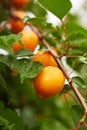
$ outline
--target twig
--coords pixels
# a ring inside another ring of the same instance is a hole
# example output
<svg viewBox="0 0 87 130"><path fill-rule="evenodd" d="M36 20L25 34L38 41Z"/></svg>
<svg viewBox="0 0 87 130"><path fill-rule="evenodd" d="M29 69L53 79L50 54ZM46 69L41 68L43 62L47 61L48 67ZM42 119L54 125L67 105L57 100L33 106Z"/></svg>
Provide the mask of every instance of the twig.
<svg viewBox="0 0 87 130"><path fill-rule="evenodd" d="M87 128L87 124L84 120L84 124L85 128Z"/></svg>
<svg viewBox="0 0 87 130"><path fill-rule="evenodd" d="M69 102L64 92L64 97L67 104L69 104Z"/></svg>
<svg viewBox="0 0 87 130"><path fill-rule="evenodd" d="M77 99L70 93L68 92L67 94L71 96L74 101L78 103Z"/></svg>
<svg viewBox="0 0 87 130"><path fill-rule="evenodd" d="M64 22L62 21L64 20L60 20L64 28L66 36L68 37L68 31ZM70 47L70 40L68 38L68 51Z"/></svg>
<svg viewBox="0 0 87 130"><path fill-rule="evenodd" d="M87 116L87 113L85 111L84 114L82 118L78 123L77 127L72 130L79 130L80 126L82 125L86 126L84 127L87 128L87 124L86 124L85 120Z"/></svg>

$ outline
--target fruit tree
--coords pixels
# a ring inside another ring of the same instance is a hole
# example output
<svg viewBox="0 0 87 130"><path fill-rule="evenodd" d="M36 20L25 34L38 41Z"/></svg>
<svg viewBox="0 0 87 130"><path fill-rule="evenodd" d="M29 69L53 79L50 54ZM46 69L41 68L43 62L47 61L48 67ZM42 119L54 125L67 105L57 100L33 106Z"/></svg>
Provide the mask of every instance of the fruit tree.
<svg viewBox="0 0 87 130"><path fill-rule="evenodd" d="M73 5L73 0L11 0L0 0L0 130L87 130L87 71L87 32L86 17L84 17L84 24L80 23L82 21L80 12L86 14L87 11L86 0L84 0L82 7L79 12L77 7L78 13L72 13ZM49 18L50 15L51 21Z"/></svg>

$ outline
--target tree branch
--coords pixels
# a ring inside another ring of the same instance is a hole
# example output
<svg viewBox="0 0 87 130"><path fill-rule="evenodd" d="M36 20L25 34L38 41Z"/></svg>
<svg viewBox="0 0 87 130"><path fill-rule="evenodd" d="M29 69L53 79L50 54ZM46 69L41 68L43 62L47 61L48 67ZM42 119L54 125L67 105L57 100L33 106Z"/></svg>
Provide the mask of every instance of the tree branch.
<svg viewBox="0 0 87 130"><path fill-rule="evenodd" d="M37 35L42 43L45 47L50 53L54 58L57 63L59 68L61 69L64 74L64 75L66 78L68 82L71 87L71 88L77 97L79 101L84 109L84 113L82 118L78 123L77 128L76 126L76 130L79 130L77 129L81 126L80 125L84 124L85 120L87 116L87 105L84 98L83 97L79 91L70 77L66 71L59 58L57 54L56 55L50 46L44 38L41 31L40 31L34 27L29 23L27 23L31 28Z"/></svg>

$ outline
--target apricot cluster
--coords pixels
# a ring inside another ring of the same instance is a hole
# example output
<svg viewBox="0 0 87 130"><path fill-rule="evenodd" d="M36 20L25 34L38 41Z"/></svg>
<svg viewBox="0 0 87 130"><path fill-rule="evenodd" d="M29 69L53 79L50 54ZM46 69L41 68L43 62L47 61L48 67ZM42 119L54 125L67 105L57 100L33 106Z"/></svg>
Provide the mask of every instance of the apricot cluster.
<svg viewBox="0 0 87 130"><path fill-rule="evenodd" d="M43 98L47 98L51 97L55 95L63 89L65 81L65 77L63 73L58 67L57 63L54 58L50 53L51 52L45 51L41 50L43 51L38 51L37 54L34 55L33 58L34 61L37 61L43 64L44 66L43 70L41 70L41 71L36 77L34 80L34 87L36 92L39 96ZM51 48L54 53L57 54L57 53L56 49L52 48Z"/></svg>
<svg viewBox="0 0 87 130"><path fill-rule="evenodd" d="M43 98L46 98L51 97L55 95L63 89L65 81L65 77L62 71L58 68L58 64L56 62L54 58L50 53L51 52L47 51L41 50L43 51L38 51L32 58L33 61L36 62L38 61L44 65L44 67L36 77L35 76L34 83L34 88L37 95ZM24 30L25 25L22 21L26 14L25 11L21 10L18 10L18 8L26 6L29 2L29 0L10 0L10 5L16 8L14 10L13 9L11 15L12 15L9 20L9 24L11 25L11 30L12 32L18 34L16 33L21 33L22 35L22 36L21 40L23 44L21 44L17 41L15 41L12 45L12 47L15 53L21 49L25 48L31 50L33 53L39 42L39 39L36 33L33 31L29 29L28 30ZM52 47L52 51L57 54L57 51L53 48ZM14 76L14 73L13 74Z"/></svg>

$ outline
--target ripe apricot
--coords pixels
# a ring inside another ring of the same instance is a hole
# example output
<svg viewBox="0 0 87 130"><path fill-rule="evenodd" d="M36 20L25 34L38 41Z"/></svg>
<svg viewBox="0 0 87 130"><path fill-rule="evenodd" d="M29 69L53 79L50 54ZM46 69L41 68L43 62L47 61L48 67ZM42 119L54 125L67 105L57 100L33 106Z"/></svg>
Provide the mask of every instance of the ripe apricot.
<svg viewBox="0 0 87 130"><path fill-rule="evenodd" d="M18 7L22 7L27 5L29 1L30 0L10 0L11 5Z"/></svg>
<svg viewBox="0 0 87 130"><path fill-rule="evenodd" d="M9 22L11 25L11 31L14 33L18 33L23 29L25 25L24 24L21 20L13 18L12 18L8 20L10 21Z"/></svg>
<svg viewBox="0 0 87 130"><path fill-rule="evenodd" d="M12 15L21 19L23 19L26 14L26 12L22 10L16 10L16 9L12 11Z"/></svg>
<svg viewBox="0 0 87 130"><path fill-rule="evenodd" d="M24 48L28 49L32 51L34 51L34 50L38 44L39 40L38 36L36 35L34 31L30 30L25 30L27 31L23 31L21 32L23 35L21 39L21 41L25 44L23 45L19 44L21 43L15 42L13 43L12 47L14 51L15 52L16 52L21 49Z"/></svg>
<svg viewBox="0 0 87 130"><path fill-rule="evenodd" d="M45 67L48 66L52 66L57 67L58 66L55 60L49 52L45 51L37 51L39 52L35 55L34 55L33 59L34 61L38 61L44 65Z"/></svg>
<svg viewBox="0 0 87 130"><path fill-rule="evenodd" d="M36 77L34 80L34 87L36 92L39 96L43 98L47 98L53 96L62 90L64 86L65 78L63 73L59 68L51 66L47 66L49 67L44 67L43 71L42 69L41 71Z"/></svg>
<svg viewBox="0 0 87 130"><path fill-rule="evenodd" d="M12 13L13 18L12 16L9 20L10 21L8 21L11 26L11 31L14 33L19 33L19 32L23 30L21 29L23 29L25 25L22 21L23 17L24 19L25 13L26 12L19 10L21 11L17 10L14 10Z"/></svg>

